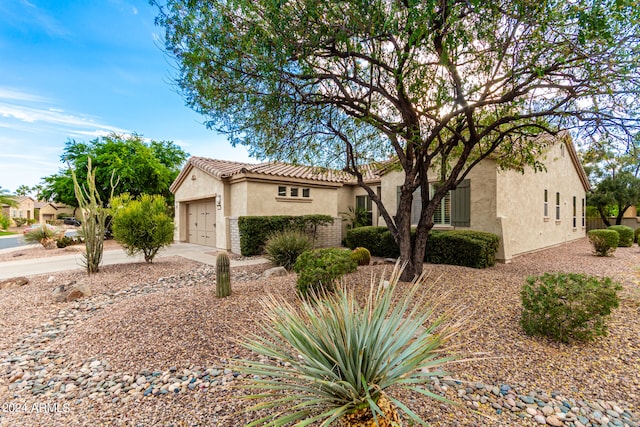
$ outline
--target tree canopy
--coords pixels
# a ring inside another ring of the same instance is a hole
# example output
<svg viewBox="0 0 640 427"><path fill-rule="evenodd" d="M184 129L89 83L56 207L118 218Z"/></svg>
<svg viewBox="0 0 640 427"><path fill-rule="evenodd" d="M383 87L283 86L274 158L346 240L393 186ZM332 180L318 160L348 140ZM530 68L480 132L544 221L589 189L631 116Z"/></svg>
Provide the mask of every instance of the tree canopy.
<svg viewBox="0 0 640 427"><path fill-rule="evenodd" d="M112 173L118 179L117 194L128 193L135 197L141 194L159 194L167 198L171 197L169 187L179 172L181 167L189 155L171 141L151 141L147 144L141 135L121 135L113 134L95 139L87 143L71 140L67 141L61 161L68 165L56 174L43 178L43 187L42 194L45 199L78 207L70 167L76 170L78 182L86 182L88 159L91 158L95 173L96 189L102 201L106 204L110 197Z"/></svg>
<svg viewBox="0 0 640 427"><path fill-rule="evenodd" d="M0 205L9 205L7 206L17 207L18 205L16 201L14 196L11 195L7 189L2 189L4 188L0 187Z"/></svg>
<svg viewBox="0 0 640 427"><path fill-rule="evenodd" d="M190 107L210 118L207 125L228 134L232 143L247 145L254 156L339 167L354 175L377 206L400 248L401 258L409 263L404 279L419 271L434 211L447 192L456 187L479 161L491 155L503 166L522 170L528 165L537 170L543 168L539 154L550 139L537 137L567 129L595 135L615 126L627 132L636 125L639 86L640 9L634 0L572 1L486 0L351 0L320 2L313 0L166 0L151 0L159 9L157 24L166 28L165 50L177 60L179 72L176 80ZM362 180L364 164L387 158L395 158L395 166L405 174L398 206L384 206L378 194ZM415 190L420 191L422 208L413 244L410 237L412 199ZM429 194L429 180L441 181L434 194Z"/></svg>

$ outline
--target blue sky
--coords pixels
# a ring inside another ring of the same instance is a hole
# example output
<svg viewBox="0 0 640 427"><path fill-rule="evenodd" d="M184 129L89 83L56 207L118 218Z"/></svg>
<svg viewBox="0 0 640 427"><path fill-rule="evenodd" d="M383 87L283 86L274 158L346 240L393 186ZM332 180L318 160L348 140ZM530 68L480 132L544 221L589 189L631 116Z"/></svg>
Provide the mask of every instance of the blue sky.
<svg viewBox="0 0 640 427"><path fill-rule="evenodd" d="M172 80L175 75L175 63L163 53L160 39L164 29L153 25L157 10L145 0L0 0L0 187L13 191L21 184L32 186L39 183L42 177L55 173L63 166L59 160L67 140L89 141L110 132L137 133L154 140L172 140L192 155L240 161L252 161L243 147L233 148L224 137L202 125L204 118L186 107Z"/></svg>

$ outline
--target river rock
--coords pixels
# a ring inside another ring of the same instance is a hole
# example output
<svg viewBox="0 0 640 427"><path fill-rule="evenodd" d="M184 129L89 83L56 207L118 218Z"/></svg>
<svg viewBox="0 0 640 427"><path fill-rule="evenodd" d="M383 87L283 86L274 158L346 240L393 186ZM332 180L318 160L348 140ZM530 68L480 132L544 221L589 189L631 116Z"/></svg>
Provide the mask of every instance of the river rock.
<svg viewBox="0 0 640 427"><path fill-rule="evenodd" d="M0 289L12 289L19 288L28 284L29 280L25 277L15 277L17 278L12 278L1 281L0 282Z"/></svg>
<svg viewBox="0 0 640 427"><path fill-rule="evenodd" d="M287 270L283 267L282 266L278 266L278 267L271 268L265 271L264 272L262 276L265 278L276 277L281 276L285 276L288 274Z"/></svg>
<svg viewBox="0 0 640 427"><path fill-rule="evenodd" d="M88 285L81 283L77 283L74 281L57 286L52 292L52 298L57 302L67 302L79 299L86 297L90 297L92 293Z"/></svg>

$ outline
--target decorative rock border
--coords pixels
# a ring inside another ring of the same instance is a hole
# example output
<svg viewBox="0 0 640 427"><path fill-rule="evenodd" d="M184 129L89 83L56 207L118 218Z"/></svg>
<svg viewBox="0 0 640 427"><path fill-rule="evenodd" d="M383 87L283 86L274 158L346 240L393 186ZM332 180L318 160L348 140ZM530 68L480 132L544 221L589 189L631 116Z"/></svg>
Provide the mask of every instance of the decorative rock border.
<svg viewBox="0 0 640 427"><path fill-rule="evenodd" d="M219 365L203 367L191 366L187 368L173 367L166 371L113 372L108 361L92 358L80 364L69 365L65 354L56 354L46 347L49 342L61 337L78 322L92 316L94 312L120 300L146 294L212 282L216 271L208 265L187 274L162 278L155 283L142 285L119 291L107 292L71 303L50 322L45 323L20 339L11 351L0 351L0 393L9 393L16 399L30 395L50 398L98 401L115 403L150 398L159 398L168 394L195 392L214 392L219 387L226 387L244 377L230 368L227 360L221 360ZM499 415L527 419L541 425L564 427L640 427L640 417L621 407L621 403L568 399L556 392L549 394L541 390L528 392L507 384L464 383L449 376L435 378L429 387L432 392L463 403L472 410L489 409ZM256 280L260 275L251 273L234 274L234 281Z"/></svg>

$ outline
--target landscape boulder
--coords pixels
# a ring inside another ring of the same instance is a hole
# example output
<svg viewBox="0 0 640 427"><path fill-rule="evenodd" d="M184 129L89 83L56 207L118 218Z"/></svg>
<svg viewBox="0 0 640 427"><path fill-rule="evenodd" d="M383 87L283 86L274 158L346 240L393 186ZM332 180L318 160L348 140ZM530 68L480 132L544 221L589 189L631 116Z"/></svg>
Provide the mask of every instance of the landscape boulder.
<svg viewBox="0 0 640 427"><path fill-rule="evenodd" d="M67 302L79 299L86 297L90 297L92 293L88 285L81 283L77 283L74 281L57 286L52 292L52 298L57 302Z"/></svg>
<svg viewBox="0 0 640 427"><path fill-rule="evenodd" d="M288 273L287 271L284 267L281 266L277 267L271 268L265 271L264 270L263 277L266 278L282 276L286 276Z"/></svg>
<svg viewBox="0 0 640 427"><path fill-rule="evenodd" d="M25 277L14 277L16 278L5 279L7 280L0 281L0 289L12 289L19 288L28 284L29 280Z"/></svg>

